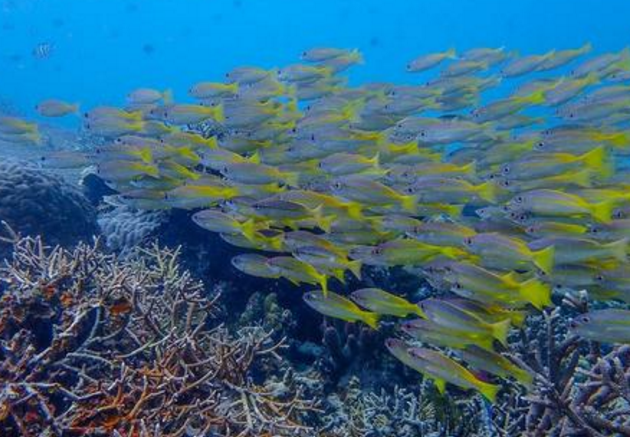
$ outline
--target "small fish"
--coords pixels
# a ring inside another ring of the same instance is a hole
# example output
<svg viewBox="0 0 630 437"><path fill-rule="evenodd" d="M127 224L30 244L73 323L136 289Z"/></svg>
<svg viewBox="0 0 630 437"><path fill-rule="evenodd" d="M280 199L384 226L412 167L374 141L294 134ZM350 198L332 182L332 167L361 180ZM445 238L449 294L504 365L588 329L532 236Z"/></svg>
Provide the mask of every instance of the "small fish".
<svg viewBox="0 0 630 437"><path fill-rule="evenodd" d="M38 43L33 49L32 52L32 56L37 59L41 60L43 59L47 59L51 56L55 49L55 45L49 42Z"/></svg>
<svg viewBox="0 0 630 437"><path fill-rule="evenodd" d="M456 54L455 49L451 48L445 52L419 56L407 64L406 69L409 72L415 73L424 71L428 70L437 66L447 59L456 59Z"/></svg>
<svg viewBox="0 0 630 437"><path fill-rule="evenodd" d="M600 262L603 260L611 259L623 262L627 262L627 253L630 248L627 238L608 243L602 243L582 237L565 237L553 236L532 241L528 245L531 249L536 251L543 250L549 247L554 247L554 263L559 265L576 264L583 263L588 261L595 262Z"/></svg>
<svg viewBox="0 0 630 437"><path fill-rule="evenodd" d="M429 378L433 379L438 391L443 394L445 390L447 382L465 389L472 389L478 391L491 402L495 402L499 386L486 383L478 379L470 372L458 363L450 358L439 352L424 348L411 348L402 341L394 339L387 339L386 344L389 351L403 363Z"/></svg>
<svg viewBox="0 0 630 437"><path fill-rule="evenodd" d="M503 77L511 78L521 76L536 71L547 62L554 58L556 51L551 51L541 55L529 55L517 58L512 61L501 70Z"/></svg>
<svg viewBox="0 0 630 437"><path fill-rule="evenodd" d="M457 355L464 361L475 368L501 377L513 377L518 381L528 387L532 385L534 379L532 374L526 370L519 367L503 356L495 352L481 348L475 345L471 345L462 350L457 352Z"/></svg>
<svg viewBox="0 0 630 437"><path fill-rule="evenodd" d="M590 312L579 316L572 321L570 325L571 330L575 333L586 339L596 342L630 344L630 311L621 309L605 309Z"/></svg>
<svg viewBox="0 0 630 437"><path fill-rule="evenodd" d="M468 333L443 327L429 320L421 319L413 319L415 320L403 321L400 325L400 329L409 336L424 343L428 344L456 349L463 349L472 345L477 345L483 349L492 350L494 346L492 338L484 335L471 335Z"/></svg>
<svg viewBox="0 0 630 437"><path fill-rule="evenodd" d="M71 114L75 114L79 112L79 104L74 104L68 103L60 100L52 99L41 101L35 108L38 113L43 116L48 117L62 117Z"/></svg>
<svg viewBox="0 0 630 437"><path fill-rule="evenodd" d="M615 200L603 198L601 202L597 203L590 203L576 194L566 193L558 190L544 189L540 189L519 194L508 202L508 207L512 209L525 210L537 215L551 217L564 217L587 216L591 217L601 223L610 223L612 219L612 214L616 204Z"/></svg>
<svg viewBox="0 0 630 437"><path fill-rule="evenodd" d="M289 256L277 256L279 257L270 258L267 262L270 267L282 277L297 285L301 283L306 283L320 286L325 299L328 294L327 276L317 271L317 269L311 265L298 260Z"/></svg>
<svg viewBox="0 0 630 437"><path fill-rule="evenodd" d="M192 86L188 91L189 95L197 99L208 99L232 97L236 96L239 90L238 83L232 83L228 84L215 82L201 82Z"/></svg>
<svg viewBox="0 0 630 437"><path fill-rule="evenodd" d="M325 293L319 290L305 293L303 296L305 303L317 311L327 316L344 320L353 323L357 321L361 321L369 326L373 329L378 329L378 324L379 318L378 314L362 310L355 304L342 296L332 292Z"/></svg>
<svg viewBox="0 0 630 437"><path fill-rule="evenodd" d="M332 272L333 274L342 273L346 270L350 270L357 279L361 280L361 269L362 265L361 261L352 261L348 259L346 254L337 249L325 247L321 244L315 245L299 245L292 250L293 255L299 260L313 266L318 270ZM339 277L343 280L343 273Z"/></svg>
<svg viewBox="0 0 630 437"><path fill-rule="evenodd" d="M242 272L252 276L266 278L271 278L275 279L280 277L279 273L267 264L268 258L262 255L254 254L243 254L233 257L231 260L231 264L237 269Z"/></svg>
<svg viewBox="0 0 630 437"><path fill-rule="evenodd" d="M592 49L591 43L587 43L576 49L570 49L558 51L554 51L553 54L543 61L541 65L538 66L537 71L547 71L561 67L563 67L579 57L589 53Z"/></svg>
<svg viewBox="0 0 630 437"><path fill-rule="evenodd" d="M413 304L402 298L378 288L365 288L356 291L351 294L351 299L363 307L375 313L382 315L390 315L398 317L405 317L410 314L415 314L421 317L425 317L418 305Z"/></svg>
<svg viewBox="0 0 630 437"><path fill-rule="evenodd" d="M482 264L488 263L494 266L499 266L512 269L529 265L539 268L544 272L548 272L552 271L554 263L554 247L550 246L544 249L537 251L531 250L523 240L497 233L480 233L465 239L465 243L471 252L482 257Z"/></svg>
<svg viewBox="0 0 630 437"><path fill-rule="evenodd" d="M214 107L207 107L199 105L183 104L174 104L166 107L162 113L163 120L176 125L197 124L207 120L222 121L224 118L222 106Z"/></svg>
<svg viewBox="0 0 630 437"><path fill-rule="evenodd" d="M241 234L251 241L256 239L255 235L259 228L253 219L249 219L236 217L225 213L219 210L211 209L207 209L195 213L192 217L193 222L203 228L214 232L225 233Z"/></svg>
<svg viewBox="0 0 630 437"><path fill-rule="evenodd" d="M157 103L161 101L166 105L171 104L173 100L172 91L170 90L159 91L154 89L148 88L139 88L129 93L126 97L128 102L132 104L152 104Z"/></svg>
<svg viewBox="0 0 630 437"><path fill-rule="evenodd" d="M507 345L507 338L511 324L510 320L505 320L493 323L487 323L478 315L462 309L455 302L432 298L423 300L418 304L422 311L428 319L443 327L478 335L486 335L495 338L503 345Z"/></svg>
<svg viewBox="0 0 630 437"><path fill-rule="evenodd" d="M421 265L437 257L442 256L453 259L456 259L465 255L462 250L452 247L448 247L436 246L422 243L418 241L409 239L398 239L383 243L375 247L365 248L355 248L349 254L353 258L362 260L364 264L380 266L406 266Z"/></svg>

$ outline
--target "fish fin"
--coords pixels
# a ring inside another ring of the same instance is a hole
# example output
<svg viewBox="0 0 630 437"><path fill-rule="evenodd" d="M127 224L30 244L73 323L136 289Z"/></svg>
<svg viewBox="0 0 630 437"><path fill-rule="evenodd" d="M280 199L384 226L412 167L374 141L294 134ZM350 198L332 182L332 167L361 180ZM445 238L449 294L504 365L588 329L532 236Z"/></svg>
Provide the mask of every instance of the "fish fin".
<svg viewBox="0 0 630 437"><path fill-rule="evenodd" d="M477 162L474 160L469 163L461 167L462 172L466 175L472 177L476 176L477 168Z"/></svg>
<svg viewBox="0 0 630 437"><path fill-rule="evenodd" d="M401 196L402 206L404 210L409 212L412 213L416 213L417 209L417 205L418 203L416 197L412 195L404 195L406 196Z"/></svg>
<svg viewBox="0 0 630 437"><path fill-rule="evenodd" d="M474 340L472 342L482 348L489 351L493 351L494 349L494 338L489 336L485 336L485 337Z"/></svg>
<svg viewBox="0 0 630 437"><path fill-rule="evenodd" d="M148 164L143 167L143 172L147 175L155 178L159 178L160 173L158 167L152 164Z"/></svg>
<svg viewBox="0 0 630 437"><path fill-rule="evenodd" d="M496 203L497 191L497 187L492 181L488 181L482 184L481 184L476 187L478 194L480 198L487 201L491 203Z"/></svg>
<svg viewBox="0 0 630 437"><path fill-rule="evenodd" d="M605 201L591 205L591 212L593 217L600 222L605 223L610 223L612 220L613 211L616 206L616 202L612 201Z"/></svg>
<svg viewBox="0 0 630 437"><path fill-rule="evenodd" d="M247 158L247 161L254 164L260 164L261 162L259 151L257 149L257 151Z"/></svg>
<svg viewBox="0 0 630 437"><path fill-rule="evenodd" d="M592 43L589 41L585 43L579 50L582 53L580 54L585 54L590 52L593 48Z"/></svg>
<svg viewBox="0 0 630 437"><path fill-rule="evenodd" d="M362 208L361 204L355 202L351 202L345 206L345 208L349 217L355 219L359 220L363 219Z"/></svg>
<svg viewBox="0 0 630 437"><path fill-rule="evenodd" d="M453 47L451 47L444 53L447 58L452 59L457 59L456 49Z"/></svg>
<svg viewBox="0 0 630 437"><path fill-rule="evenodd" d="M424 319L427 319L427 317L425 313L422 310L420 306L421 305L414 304L412 307L413 313Z"/></svg>
<svg viewBox="0 0 630 437"><path fill-rule="evenodd" d="M511 327L511 323L509 319L507 319L500 322L494 323L490 326L492 326L493 335L502 345L507 346L508 343L507 338Z"/></svg>
<svg viewBox="0 0 630 437"><path fill-rule="evenodd" d="M498 385L490 384L479 381L477 383L477 387L480 393L488 400L493 403L495 403L497 394L500 388Z"/></svg>
<svg viewBox="0 0 630 437"><path fill-rule="evenodd" d="M286 184L292 187L299 187L299 183L300 175L299 173L294 172L292 173L285 173L284 176L284 180Z"/></svg>
<svg viewBox="0 0 630 437"><path fill-rule="evenodd" d="M444 395L446 391L446 383L444 380L440 379L434 379L434 383L438 391L441 395Z"/></svg>
<svg viewBox="0 0 630 437"><path fill-rule="evenodd" d="M553 270L554 262L555 250L554 246L548 246L550 247L534 252L533 253L533 263L538 267L544 272L548 274Z"/></svg>
<svg viewBox="0 0 630 437"><path fill-rule="evenodd" d="M320 284L324 297L327 297L328 295L328 280L327 276L322 274L322 275L319 276L318 280Z"/></svg>
<svg viewBox="0 0 630 437"><path fill-rule="evenodd" d="M527 314L527 312L523 311L514 311L510 312L510 318L512 325L519 328L523 326L526 320Z"/></svg>
<svg viewBox="0 0 630 437"><path fill-rule="evenodd" d="M512 374L516 380L520 382L527 387L531 387L533 384L534 378L532 374L526 370L521 368L516 368L512 373Z"/></svg>
<svg viewBox="0 0 630 437"><path fill-rule="evenodd" d="M538 309L541 309L551 304L551 286L540 281L535 278L533 278L523 282L519 286L519 293L522 298Z"/></svg>
<svg viewBox="0 0 630 437"><path fill-rule="evenodd" d="M222 104L220 104L213 108L214 109L213 113L214 121L218 122L219 123L223 123L225 120L224 110Z"/></svg>
<svg viewBox="0 0 630 437"><path fill-rule="evenodd" d="M373 329L378 329L379 317L379 315L375 313L369 312L364 312L363 314L362 321L365 323Z"/></svg>
<svg viewBox="0 0 630 437"><path fill-rule="evenodd" d="M241 230L244 236L251 242L255 242L256 238L256 232L255 223L253 219L249 219L241 224Z"/></svg>
<svg viewBox="0 0 630 437"><path fill-rule="evenodd" d="M585 188L589 188L592 186L592 182L591 178L592 172L590 169L583 169L583 170L573 173L570 178L571 183L580 187Z"/></svg>
<svg viewBox="0 0 630 437"><path fill-rule="evenodd" d="M340 282L344 285L346 285L345 275L345 271L342 269L336 269L332 271L333 276Z"/></svg>
<svg viewBox="0 0 630 437"><path fill-rule="evenodd" d="M446 205L446 210L445 212L452 217L461 217L464 207L464 205Z"/></svg>
<svg viewBox="0 0 630 437"><path fill-rule="evenodd" d="M629 246L627 237L622 239L611 243L605 244L605 247L611 251L610 253L612 257L622 262L627 261L627 255Z"/></svg>
<svg viewBox="0 0 630 437"><path fill-rule="evenodd" d="M71 105L72 113L73 114L80 114L80 104L78 103L76 103Z"/></svg>
<svg viewBox="0 0 630 437"><path fill-rule="evenodd" d="M171 89L165 89L162 94L162 98L164 105L168 105L173 103L174 99L173 97L173 93Z"/></svg>
<svg viewBox="0 0 630 437"><path fill-rule="evenodd" d="M138 152L138 157L144 162L148 164L152 163L152 153L151 148L147 147L142 149Z"/></svg>
<svg viewBox="0 0 630 437"><path fill-rule="evenodd" d="M605 169L606 151L603 146L599 146L588 152L580 156L579 158L586 166L591 168L597 171L601 171Z"/></svg>
<svg viewBox="0 0 630 437"><path fill-rule="evenodd" d="M361 280L361 274L362 262L359 260L355 260L357 261L352 261L348 262L348 268L352 273L358 280Z"/></svg>

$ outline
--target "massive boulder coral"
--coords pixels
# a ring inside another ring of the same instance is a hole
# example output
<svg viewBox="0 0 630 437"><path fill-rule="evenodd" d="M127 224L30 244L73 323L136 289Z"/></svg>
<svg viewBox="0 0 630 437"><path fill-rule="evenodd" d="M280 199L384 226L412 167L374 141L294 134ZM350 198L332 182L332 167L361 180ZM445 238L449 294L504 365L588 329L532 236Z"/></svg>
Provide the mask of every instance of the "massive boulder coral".
<svg viewBox="0 0 630 437"><path fill-rule="evenodd" d="M2 159L0 163L0 219L6 222L13 228L25 235L45 235L48 244L71 245L88 240L97 232L96 215L95 209L77 187L67 182L61 177L25 161Z"/></svg>
<svg viewBox="0 0 630 437"><path fill-rule="evenodd" d="M46 247L40 238L28 237L14 241L13 261L0 271L0 427L3 436L169 436L204 435L223 436L300 436L315 435L304 419L317 410L317 404L306 397L304 384L285 368L280 353L284 346L283 340L273 342L269 333L259 328L241 328L234 336L213 317L217 295L209 296L202 284L179 267L178 251L153 246L124 261L104 253L99 246L81 243L74 251Z"/></svg>

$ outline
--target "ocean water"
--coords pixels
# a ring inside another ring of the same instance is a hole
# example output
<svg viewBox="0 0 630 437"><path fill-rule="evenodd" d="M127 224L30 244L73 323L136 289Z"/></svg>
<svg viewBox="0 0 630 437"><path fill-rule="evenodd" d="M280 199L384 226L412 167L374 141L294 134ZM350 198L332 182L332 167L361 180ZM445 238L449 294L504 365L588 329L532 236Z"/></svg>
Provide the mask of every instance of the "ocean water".
<svg viewBox="0 0 630 437"><path fill-rule="evenodd" d="M409 81L403 66L412 58L419 54L455 48L462 50L478 46L505 47L525 54L578 46L590 40L598 53L624 48L629 25L625 17L630 7L624 0L610 0L603 3L595 0L511 1L467 1L393 0L386 2L374 0L313 1L249 0L187 0L183 3L168 0L140 1L3 0L1 12L0 65L2 69L2 94L27 110L43 99L56 97L79 102L87 107L102 103L117 104L127 92L138 87L172 88L181 99L190 85L202 80L219 80L226 71L240 65L279 66L294 62L302 51L313 46L357 47L365 54L366 64L351 74L355 81ZM52 44L53 52L49 59L37 60L31 56L32 50L40 43Z"/></svg>
<svg viewBox="0 0 630 437"><path fill-rule="evenodd" d="M225 437L575 437L630 436L630 2L626 0L307 0L0 0L0 436ZM426 55L441 58L421 72L407 72L410 61ZM344 49L316 62L304 59L311 48ZM194 98L191 86L202 83L218 98ZM314 86L321 94L303 97ZM522 72L508 72L521 61Z"/></svg>

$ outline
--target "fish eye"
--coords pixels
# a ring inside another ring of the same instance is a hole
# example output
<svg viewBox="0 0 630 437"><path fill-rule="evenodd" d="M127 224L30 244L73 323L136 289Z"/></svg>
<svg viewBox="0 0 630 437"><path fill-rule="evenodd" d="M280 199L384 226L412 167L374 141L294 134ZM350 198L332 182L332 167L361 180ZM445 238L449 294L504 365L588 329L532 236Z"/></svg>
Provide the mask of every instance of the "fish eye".
<svg viewBox="0 0 630 437"><path fill-rule="evenodd" d="M504 165L502 169L502 173L506 175L510 173L511 169L509 165Z"/></svg>
<svg viewBox="0 0 630 437"><path fill-rule="evenodd" d="M457 282L453 284L453 288L457 290L461 290L463 288L461 284L458 282Z"/></svg>
<svg viewBox="0 0 630 437"><path fill-rule="evenodd" d="M420 132L420 136L422 137L426 137L426 130L425 132L424 130Z"/></svg>
<svg viewBox="0 0 630 437"><path fill-rule="evenodd" d="M544 142L540 142L536 144L536 148L539 149L543 149L545 147L545 143Z"/></svg>
<svg viewBox="0 0 630 437"><path fill-rule="evenodd" d="M466 237L464 240L464 244L468 246L471 246L473 244L473 240L472 237Z"/></svg>
<svg viewBox="0 0 630 437"><path fill-rule="evenodd" d="M505 187L506 188L510 187L511 185L510 181L508 180L504 180L501 182L501 186Z"/></svg>
<svg viewBox="0 0 630 437"><path fill-rule="evenodd" d="M617 219L621 219L625 217L625 214L621 211L617 211L613 213L613 218Z"/></svg>
<svg viewBox="0 0 630 437"><path fill-rule="evenodd" d="M521 204L524 202L524 198L521 196L516 196L514 199L515 202Z"/></svg>
<svg viewBox="0 0 630 437"><path fill-rule="evenodd" d="M572 112L568 114L569 118L574 118L575 114L574 116L574 112L573 114Z"/></svg>
<svg viewBox="0 0 630 437"><path fill-rule="evenodd" d="M336 182L332 184L333 189L338 190L339 190L343 187L342 186L341 182Z"/></svg>
<svg viewBox="0 0 630 437"><path fill-rule="evenodd" d="M597 275L596 275L594 279L598 282L602 282L606 279L605 278L603 275L599 274Z"/></svg>
<svg viewBox="0 0 630 437"><path fill-rule="evenodd" d="M376 247L372 249L371 253L374 255L381 255L383 253L383 249L379 247Z"/></svg>

